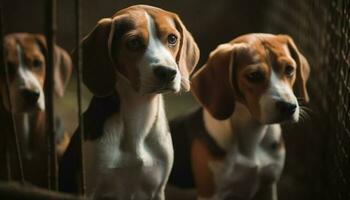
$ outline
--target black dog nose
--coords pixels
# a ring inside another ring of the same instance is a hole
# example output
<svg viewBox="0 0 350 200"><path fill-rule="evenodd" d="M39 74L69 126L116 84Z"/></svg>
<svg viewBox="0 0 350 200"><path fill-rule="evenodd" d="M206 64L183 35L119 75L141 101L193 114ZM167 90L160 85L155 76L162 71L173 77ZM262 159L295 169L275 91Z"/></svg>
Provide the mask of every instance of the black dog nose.
<svg viewBox="0 0 350 200"><path fill-rule="evenodd" d="M281 113L281 114L286 115L288 116L293 114L296 111L297 105L283 101L277 101L276 104L276 106Z"/></svg>
<svg viewBox="0 0 350 200"><path fill-rule="evenodd" d="M158 66L154 68L154 71L153 69L155 75L159 80L168 82L174 80L175 77L177 72L176 70L169 67L162 66Z"/></svg>
<svg viewBox="0 0 350 200"><path fill-rule="evenodd" d="M21 92L21 94L24 99L27 103L32 104L36 103L40 95L40 92L38 91L34 91L27 89L22 89Z"/></svg>

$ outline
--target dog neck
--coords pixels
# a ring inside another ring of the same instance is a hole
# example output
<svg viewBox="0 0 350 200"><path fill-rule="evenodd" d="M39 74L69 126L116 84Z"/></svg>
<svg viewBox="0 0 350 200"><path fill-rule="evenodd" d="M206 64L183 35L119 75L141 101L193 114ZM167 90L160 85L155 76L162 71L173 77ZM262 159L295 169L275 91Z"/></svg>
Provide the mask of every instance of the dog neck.
<svg viewBox="0 0 350 200"><path fill-rule="evenodd" d="M122 80L117 82L117 92L119 93L120 101L120 113L124 129L123 133L124 137L123 139L127 149L132 149L143 143L143 141L147 136L153 127L157 120L159 115L163 108L163 100L161 94L146 94L142 95L135 91L129 83Z"/></svg>
<svg viewBox="0 0 350 200"><path fill-rule="evenodd" d="M243 104L236 102L235 110L231 117L225 120L218 120L211 116L211 115L208 111L204 110L203 114L204 124L208 132L214 139L221 148L229 152L235 142L238 146L241 153L247 156L253 156L257 146L261 141L265 134L268 127L266 124L262 124L252 117L249 111Z"/></svg>
<svg viewBox="0 0 350 200"><path fill-rule="evenodd" d="M38 152L40 153L45 147L46 142L45 141L45 112L41 111L36 111L32 112L18 113L14 114L14 119L19 141L21 145L24 158L31 160L32 155ZM6 133L10 136L11 131L12 133L11 126L7 125L12 123L10 121L10 113L3 107L5 106L0 106L0 120L4 123L1 123L1 129L4 129Z"/></svg>
<svg viewBox="0 0 350 200"><path fill-rule="evenodd" d="M15 114L15 120L18 136L21 142L23 153L23 154L27 159L31 159L33 154L37 154L37 153L42 151L45 143L45 112L39 111L34 111L36 112L23 113L19 114Z"/></svg>

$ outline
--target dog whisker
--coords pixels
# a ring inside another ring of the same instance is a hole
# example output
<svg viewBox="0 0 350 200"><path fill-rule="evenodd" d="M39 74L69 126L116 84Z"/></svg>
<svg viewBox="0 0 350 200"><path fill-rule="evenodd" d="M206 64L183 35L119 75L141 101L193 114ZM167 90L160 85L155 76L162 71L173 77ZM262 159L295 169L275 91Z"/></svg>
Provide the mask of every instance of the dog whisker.
<svg viewBox="0 0 350 200"><path fill-rule="evenodd" d="M309 119L310 117L310 115L305 108L306 107L301 107L300 109L300 113L299 114L300 120L302 123Z"/></svg>
<svg viewBox="0 0 350 200"><path fill-rule="evenodd" d="M303 110L304 112L313 113L313 112L314 111L309 108L302 106L300 106L300 110Z"/></svg>
<svg viewBox="0 0 350 200"><path fill-rule="evenodd" d="M305 112L310 115L311 114L315 113L314 112L313 110L305 106L300 106L300 109L304 111Z"/></svg>
<svg viewBox="0 0 350 200"><path fill-rule="evenodd" d="M305 123L309 117L306 112L301 112L300 114L300 118L302 123Z"/></svg>

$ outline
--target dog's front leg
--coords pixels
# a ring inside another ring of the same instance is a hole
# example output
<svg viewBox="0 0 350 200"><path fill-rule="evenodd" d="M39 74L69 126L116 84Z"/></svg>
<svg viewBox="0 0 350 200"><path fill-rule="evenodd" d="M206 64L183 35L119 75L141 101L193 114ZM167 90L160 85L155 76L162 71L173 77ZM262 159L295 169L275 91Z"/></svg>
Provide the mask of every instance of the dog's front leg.
<svg viewBox="0 0 350 200"><path fill-rule="evenodd" d="M155 196L154 200L165 200L165 186L162 186L158 192L157 193L156 198Z"/></svg>
<svg viewBox="0 0 350 200"><path fill-rule="evenodd" d="M276 200L278 199L277 194L277 185L276 183L272 183L272 184L265 187L261 187L253 199L254 200Z"/></svg>
<svg viewBox="0 0 350 200"><path fill-rule="evenodd" d="M168 142L167 141L164 145L164 152L167 158L165 163L164 164L164 175L165 177L158 190L156 195L155 200L165 200L165 188L167 184L170 174L171 169L173 164L173 156L174 154L172 146L168 145L171 144L172 144L171 137L166 137ZM167 136L170 136L170 134L168 131Z"/></svg>

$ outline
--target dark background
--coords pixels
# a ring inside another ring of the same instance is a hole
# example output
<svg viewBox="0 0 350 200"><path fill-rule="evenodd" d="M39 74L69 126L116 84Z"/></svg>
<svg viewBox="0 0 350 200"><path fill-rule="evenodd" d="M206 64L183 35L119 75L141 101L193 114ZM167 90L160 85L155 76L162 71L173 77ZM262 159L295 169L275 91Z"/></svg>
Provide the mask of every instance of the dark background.
<svg viewBox="0 0 350 200"><path fill-rule="evenodd" d="M146 0L142 1L138 0L82 0L82 31L83 35L87 34L95 25L98 20L104 17L109 17L119 10L135 4L146 4L155 6L177 13L191 32L198 43L201 50L201 64L205 61L209 52L219 44L228 41L241 34L252 32L260 32L263 30L261 22L265 0L243 1L222 0L218 1L188 0ZM5 24L5 33L18 32L29 32L40 33L45 31L45 0L4 0ZM57 43L68 50L72 50L75 45L75 11L75 5L73 0L57 0L58 14L58 20Z"/></svg>
<svg viewBox="0 0 350 200"><path fill-rule="evenodd" d="M81 20L82 28L82 36L86 35L96 24L102 18L109 17L119 10L132 5L141 4L153 5L178 14L188 29L194 37L201 51L199 67L205 62L210 51L220 44L229 41L242 34L252 32L261 32L263 28L261 23L263 15L263 8L266 0L242 1L223 0L219 1L185 0L120 0L82 0L82 16ZM46 29L46 21L45 0L2 0L4 8L4 27L5 33L20 32L44 33ZM75 47L75 33L76 29L75 20L75 1L71 0L57 0L57 27L56 38L57 44L61 46L70 53ZM76 111L75 90L75 84L72 80L64 99L56 101L58 105L57 111L66 119L66 125L70 131L74 131L76 124L76 115L72 115L72 111ZM196 105L190 94L186 94L181 96L166 96L167 102L170 108L167 114L170 119L179 114L184 112L190 107ZM84 89L84 105L88 104L90 95L88 91ZM176 109L171 109L174 102Z"/></svg>
<svg viewBox="0 0 350 200"><path fill-rule="evenodd" d="M118 10L136 4L147 4L155 6L177 13L196 40L201 51L200 66L205 62L210 51L214 49L217 45L228 41L244 33L258 32L282 33L291 35L302 52L308 60L311 66L311 76L308 84L311 100L308 106L312 109L309 119L302 123L283 126L284 135L287 151L286 166L279 184L279 195L281 200L308 200L315 199L350 200L350 105L350 35L349 31L350 17L349 9L350 5L350 0L218 0L214 1L192 0L150 0L146 1L126 0L83 0L82 11L82 29L83 35L89 32L100 18L109 17ZM26 32L43 33L45 29L45 0L3 0L5 16L5 33ZM70 52L75 46L75 6L73 0L58 0L58 20L57 43ZM76 101L75 82L73 77L65 97L56 101L56 111L65 119L68 130L73 131L76 126ZM197 105L190 94L180 96L166 95L166 106L168 118L171 119ZM88 103L90 95L84 90L84 106Z"/></svg>

